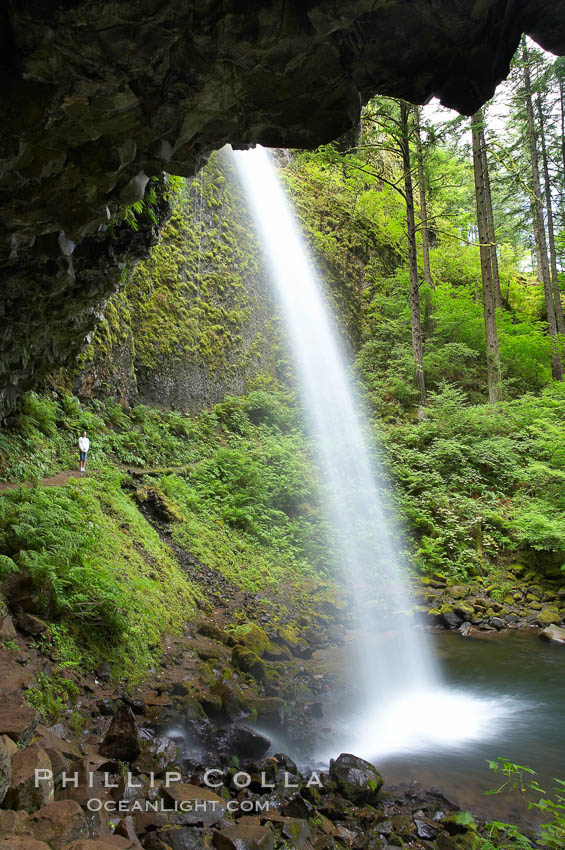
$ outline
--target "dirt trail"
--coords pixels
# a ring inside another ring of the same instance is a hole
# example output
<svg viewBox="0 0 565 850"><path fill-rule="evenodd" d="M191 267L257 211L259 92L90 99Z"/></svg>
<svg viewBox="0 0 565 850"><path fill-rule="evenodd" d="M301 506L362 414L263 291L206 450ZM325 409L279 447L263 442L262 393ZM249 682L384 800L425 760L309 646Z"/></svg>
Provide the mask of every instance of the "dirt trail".
<svg viewBox="0 0 565 850"><path fill-rule="evenodd" d="M136 477L146 475L150 475L174 473L181 473L194 468L195 463L178 466L149 468L133 467L122 464L117 464L118 467ZM90 472L83 474L78 470L66 470L58 473L52 476L39 479L38 484L45 487L64 486L69 480L82 478L96 475L96 471ZM7 482L0 482L0 493L15 490L21 487L32 488L36 482L31 481L17 482L13 481Z"/></svg>
<svg viewBox="0 0 565 850"><path fill-rule="evenodd" d="M58 486L62 486L67 483L70 479L85 477L85 474L81 474L79 470L69 470L60 472L53 476L45 478L39 480L39 485L49 487ZM27 481L23 482L0 482L0 492L15 490L21 487L25 487L30 488L34 486L36 482L32 481Z"/></svg>

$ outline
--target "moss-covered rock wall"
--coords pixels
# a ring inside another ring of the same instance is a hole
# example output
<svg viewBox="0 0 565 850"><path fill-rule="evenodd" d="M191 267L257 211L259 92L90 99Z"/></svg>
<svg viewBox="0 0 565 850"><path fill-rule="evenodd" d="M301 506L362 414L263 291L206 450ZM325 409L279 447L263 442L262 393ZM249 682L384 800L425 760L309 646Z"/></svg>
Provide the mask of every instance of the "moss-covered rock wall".
<svg viewBox="0 0 565 850"><path fill-rule="evenodd" d="M196 177L187 182L175 210L150 258L137 267L121 291L108 300L103 320L81 358L75 389L84 397L115 395L127 404L138 400L156 406L195 410L224 398L226 393L242 393L248 390L258 376L275 376L280 355L275 310L269 291L265 265L228 149L214 154Z"/></svg>

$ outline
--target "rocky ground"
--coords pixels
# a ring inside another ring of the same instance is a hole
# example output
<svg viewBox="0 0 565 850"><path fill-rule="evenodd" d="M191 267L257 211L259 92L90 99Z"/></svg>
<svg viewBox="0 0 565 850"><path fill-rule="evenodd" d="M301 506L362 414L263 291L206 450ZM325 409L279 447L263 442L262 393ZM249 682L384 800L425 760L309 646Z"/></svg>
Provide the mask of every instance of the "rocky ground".
<svg viewBox="0 0 565 850"><path fill-rule="evenodd" d="M177 547L170 537L166 508L145 493L140 506L202 593L199 618L188 624L184 634L167 641L160 661L143 684L127 689L112 681L109 667L79 675L57 670L55 659L41 653L39 640L47 627L37 615L24 580L16 577L7 589L8 605L0 613L0 850L106 850L144 847L148 850L187 850L198 847L238 850L257 848L343 848L457 850L480 847L485 828L437 792L423 790L416 782L406 787L386 788L376 768L351 754L341 754L324 772L300 768L284 753L272 754L271 741L251 727L282 732L300 748L323 714L323 698L331 682L315 672L309 662L316 651L342 641L352 613L337 600L319 599L302 613L294 608L273 627L273 600L241 591L219 573ZM542 576L515 563L496 586L479 577L469 585L452 585L440 573L422 581L417 592L419 607L431 628L458 629L467 638L480 637L508 628L541 628L548 639L564 641L565 588L560 574ZM77 693L74 707L68 704L55 725L47 726L24 698L24 693L53 672L73 678Z"/></svg>
<svg viewBox="0 0 565 850"><path fill-rule="evenodd" d="M19 850L101 850L135 848L184 850L201 847L237 850L260 848L406 848L449 850L472 847L481 827L437 792L424 791L414 782L408 787L383 790L383 780L375 767L351 754L342 754L323 772L300 770L287 754L267 755L271 742L246 724L258 718L280 726L288 723L305 724L317 713L315 691L325 686L307 670L307 658L316 647L305 639L298 641L283 630L269 635L255 623L228 630L219 624L226 613L220 606L168 645L161 667L146 684L123 694L110 685L106 669L82 681L77 707L87 724L80 734L69 729L70 708L57 724L48 728L40 723L37 712L23 701L22 691L48 663L34 647L31 635L12 629L14 649L0 651L3 675L0 702L0 848ZM12 623L3 618L4 631Z"/></svg>
<svg viewBox="0 0 565 850"><path fill-rule="evenodd" d="M509 566L501 578L494 583L490 578L477 577L469 584L450 584L445 576L439 573L421 580L420 588L416 592L420 603L416 608L429 624L442 628L457 629L466 637L481 637L487 632L534 627L544 629L542 637L559 642L565 642L565 630L559 628L565 619L565 576L560 569L541 572L516 563Z"/></svg>

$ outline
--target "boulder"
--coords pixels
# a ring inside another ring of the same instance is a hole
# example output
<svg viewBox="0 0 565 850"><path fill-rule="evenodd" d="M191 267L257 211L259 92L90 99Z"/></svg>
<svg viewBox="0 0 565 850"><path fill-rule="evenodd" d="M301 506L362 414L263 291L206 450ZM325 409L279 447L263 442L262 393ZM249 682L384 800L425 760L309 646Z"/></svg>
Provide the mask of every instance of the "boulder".
<svg viewBox="0 0 565 850"><path fill-rule="evenodd" d="M141 773L153 773L157 775L165 772L169 767L177 762L179 757L179 753L177 745L169 737L156 737L149 740L145 740L141 742L141 752L134 763L135 768Z"/></svg>
<svg viewBox="0 0 565 850"><path fill-rule="evenodd" d="M237 644L233 649L232 654L232 665L241 671L250 675L258 681L265 682L267 678L267 673L265 664L257 654L250 650Z"/></svg>
<svg viewBox="0 0 565 850"><path fill-rule="evenodd" d="M84 813L78 803L69 800L65 801L52 802L35 813L30 820L30 825L35 837L43 839L51 846L52 850L61 850L66 845L76 840L88 838L88 828Z"/></svg>
<svg viewBox="0 0 565 850"><path fill-rule="evenodd" d="M149 833L143 844L144 850L200 850L203 846L203 830L198 827L188 827L170 826Z"/></svg>
<svg viewBox="0 0 565 850"><path fill-rule="evenodd" d="M1 805L10 787L11 781L11 755L6 744L2 738L0 738L0 805Z"/></svg>
<svg viewBox="0 0 565 850"><path fill-rule="evenodd" d="M10 737L6 735L0 736L0 740L2 740L11 759L19 749L15 743Z"/></svg>
<svg viewBox="0 0 565 850"><path fill-rule="evenodd" d="M256 714L257 718L269 724L276 725L285 725L287 702L279 697L258 697L249 701L249 708Z"/></svg>
<svg viewBox="0 0 565 850"><path fill-rule="evenodd" d="M49 845L40 840L36 840L26 835L12 835L0 839L0 850L50 850Z"/></svg>
<svg viewBox="0 0 565 850"><path fill-rule="evenodd" d="M272 831L265 827L253 825L238 825L231 827L225 827L220 831L214 831L213 846L219 850L273 850L274 846L274 837Z"/></svg>
<svg viewBox="0 0 565 850"><path fill-rule="evenodd" d="M45 621L34 615L21 610L19 610L15 616L16 623L18 627L23 633L32 637L39 638L43 636L48 631L48 625Z"/></svg>
<svg viewBox="0 0 565 850"><path fill-rule="evenodd" d="M108 835L103 838L81 838L77 841L73 841L69 844L65 844L62 850L138 850L142 846L138 841L134 843L125 838L120 835Z"/></svg>
<svg viewBox="0 0 565 850"><path fill-rule="evenodd" d="M36 770L43 770L52 771L51 762L46 752L38 746L34 745L23 750L19 750L14 756L11 763L11 780L10 787L5 797L4 804L7 808L24 811L31 813L43 807L53 799L54 789L53 779L40 779L36 781Z"/></svg>
<svg viewBox="0 0 565 850"><path fill-rule="evenodd" d="M550 625L539 632L539 637L548 641L559 644L565 644L565 628L554 625Z"/></svg>
<svg viewBox="0 0 565 850"><path fill-rule="evenodd" d="M542 608L537 615L537 623L540 627L544 628L548 626L561 623L562 620L561 616L557 610L549 608Z"/></svg>
<svg viewBox="0 0 565 850"><path fill-rule="evenodd" d="M212 622L204 622L197 626L197 633L216 641L227 645L229 641L229 635L225 632L222 629Z"/></svg>
<svg viewBox="0 0 565 850"><path fill-rule="evenodd" d="M13 835L32 835L29 823L29 815L24 811L0 810L0 836Z"/></svg>
<svg viewBox="0 0 565 850"><path fill-rule="evenodd" d="M329 773L341 794L348 800L359 805L368 804L374 804L378 798L379 792L383 784L383 778L372 764L354 755L343 753L335 760L331 759Z"/></svg>
<svg viewBox="0 0 565 850"><path fill-rule="evenodd" d="M465 598L468 594L470 589L465 586L455 585L448 588L448 593L452 598L457 600Z"/></svg>
<svg viewBox="0 0 565 850"><path fill-rule="evenodd" d="M183 803L183 810L177 812L169 818L174 824L184 826L196 826L209 827L220 821L227 811L227 803L220 797L207 788L180 782L172 782L168 788L162 787L161 792L165 801L170 805L179 807Z"/></svg>
<svg viewBox="0 0 565 850"><path fill-rule="evenodd" d="M110 758L129 763L134 762L140 752L140 744L134 715L132 709L123 702L119 700L111 725L100 747L100 753Z"/></svg>
<svg viewBox="0 0 565 850"><path fill-rule="evenodd" d="M11 640L18 636L11 616L4 610L0 606L0 641Z"/></svg>
<svg viewBox="0 0 565 850"><path fill-rule="evenodd" d="M242 724L232 724L212 733L208 740L209 745L221 756L227 758L234 756L252 759L260 758L266 753L270 746L270 740L259 733Z"/></svg>
<svg viewBox="0 0 565 850"><path fill-rule="evenodd" d="M444 623L447 627L451 629L455 629L459 627L463 621L461 617L452 610L449 610L442 612L441 617Z"/></svg>
<svg viewBox="0 0 565 850"><path fill-rule="evenodd" d="M291 846L297 850L303 850L309 842L310 834L310 829L305 819L291 818L282 818L274 822L283 836Z"/></svg>
<svg viewBox="0 0 565 850"><path fill-rule="evenodd" d="M250 709L247 704L240 688L232 681L216 683L212 689L212 694L218 696L221 701L221 710L227 719L234 721L250 715Z"/></svg>
<svg viewBox="0 0 565 850"><path fill-rule="evenodd" d="M9 736L19 747L24 747L28 744L35 729L39 721L39 715L37 711L21 700L7 699L0 702L0 734Z"/></svg>

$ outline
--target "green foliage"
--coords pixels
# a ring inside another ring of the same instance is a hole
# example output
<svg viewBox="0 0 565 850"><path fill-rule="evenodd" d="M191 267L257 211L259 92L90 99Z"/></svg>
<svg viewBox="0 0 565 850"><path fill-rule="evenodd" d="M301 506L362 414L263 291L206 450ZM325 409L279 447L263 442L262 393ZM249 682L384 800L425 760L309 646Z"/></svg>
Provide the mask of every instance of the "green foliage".
<svg viewBox="0 0 565 850"><path fill-rule="evenodd" d="M27 702L38 710L44 723L49 724L56 722L64 711L69 707L74 708L79 691L78 687L72 680L61 675L50 676L41 672L36 675L36 685L26 690L25 695ZM85 721L78 712L73 711L67 721L78 732Z"/></svg>
<svg viewBox="0 0 565 850"><path fill-rule="evenodd" d="M500 757L495 761L488 760L489 768L496 773L500 773L506 778L498 788L484 793L491 794L499 794L503 792L512 795L526 802L529 809L535 809L550 817L542 826L534 844L515 827L495 820L489 824L489 836L497 839L496 844L486 842L479 845L479 850L490 850L495 847L529 849L535 846L552 850L561 850L565 844L565 780L555 779L553 793L549 794L531 777L535 775L535 771L526 766L515 764L504 758Z"/></svg>
<svg viewBox="0 0 565 850"><path fill-rule="evenodd" d="M565 387L553 384L537 396L529 394L496 406L467 404L464 391L451 384L445 384L430 396L426 418L420 422L393 421L380 431L385 440L390 473L397 484L395 501L415 539L415 561L422 570L446 570L462 577L493 569L495 564L516 549L533 549L541 565L562 562L565 558L564 493L565 435L561 426L565 412Z"/></svg>
<svg viewBox="0 0 565 850"><path fill-rule="evenodd" d="M0 548L32 582L36 609L52 623L50 639L62 665L93 664L100 658L110 659L121 673L138 675L151 660L151 652L163 632L178 630L192 609L193 599L191 588L153 531L120 488L120 477L113 473L102 480L73 481L63 488L45 488L23 489L3 495L0 501Z"/></svg>

